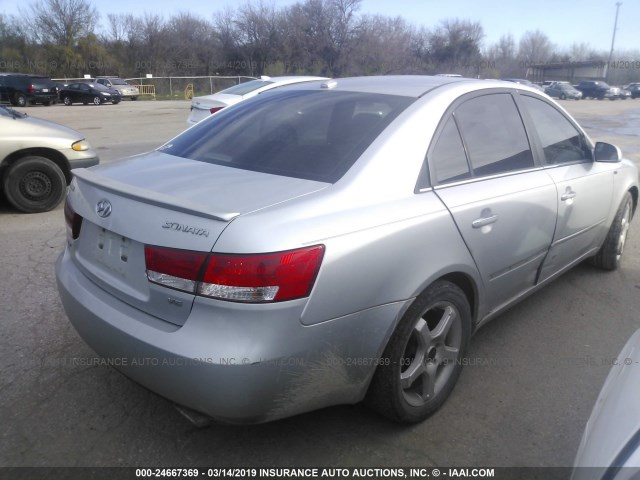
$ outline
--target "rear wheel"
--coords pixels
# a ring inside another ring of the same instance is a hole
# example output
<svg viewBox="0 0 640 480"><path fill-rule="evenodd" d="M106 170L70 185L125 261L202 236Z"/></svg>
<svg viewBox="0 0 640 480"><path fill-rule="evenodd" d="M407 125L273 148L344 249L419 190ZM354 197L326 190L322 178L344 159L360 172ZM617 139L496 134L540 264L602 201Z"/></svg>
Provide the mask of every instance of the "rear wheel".
<svg viewBox="0 0 640 480"><path fill-rule="evenodd" d="M63 100L64 105L68 106L72 105L72 101L70 97L69 96L65 96L64 95Z"/></svg>
<svg viewBox="0 0 640 480"><path fill-rule="evenodd" d="M93 104L95 105L99 105L103 102L101 102L101 98L99 96L95 96L94 98L93 96Z"/></svg>
<svg viewBox="0 0 640 480"><path fill-rule="evenodd" d="M384 352L381 363L376 370L365 401L372 408L392 420L404 423L420 422L435 412L444 402L452 390L459 376L471 333L471 312L466 296L458 287L448 281L437 281L420 295L406 312L392 336Z"/></svg>
<svg viewBox="0 0 640 480"><path fill-rule="evenodd" d="M20 107L24 107L28 106L28 102L26 96L23 94L18 94L15 99L15 104Z"/></svg>
<svg viewBox="0 0 640 480"><path fill-rule="evenodd" d="M627 240L630 223L633 213L633 207L631 194L627 192L624 197L618 210L605 240L602 246L596 255L591 259L591 263L600 268L607 270L614 270L619 267L622 254Z"/></svg>
<svg viewBox="0 0 640 480"><path fill-rule="evenodd" d="M10 166L3 179L3 184L5 195L10 203L17 209L27 213L37 213L52 210L62 201L66 192L66 179L60 168L52 161L46 158L38 156L30 156L19 160Z"/></svg>
<svg viewBox="0 0 640 480"><path fill-rule="evenodd" d="M566 99L566 95L563 93L561 93L559 97L559 99L564 100Z"/></svg>
<svg viewBox="0 0 640 480"><path fill-rule="evenodd" d="M112 100L112 104L116 105L116 104L120 103L121 100L119 99L115 100Z"/></svg>

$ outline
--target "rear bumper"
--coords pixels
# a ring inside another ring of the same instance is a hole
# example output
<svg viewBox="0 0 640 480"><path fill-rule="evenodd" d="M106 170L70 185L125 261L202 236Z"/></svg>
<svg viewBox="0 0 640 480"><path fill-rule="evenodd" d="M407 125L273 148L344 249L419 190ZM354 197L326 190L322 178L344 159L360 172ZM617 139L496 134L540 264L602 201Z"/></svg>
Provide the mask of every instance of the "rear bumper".
<svg viewBox="0 0 640 480"><path fill-rule="evenodd" d="M185 324L180 327L151 316L115 298L91 282L74 264L66 249L56 262L56 275L61 299L69 319L82 338L101 356L113 360L113 365L135 381L175 402L223 421L234 423L261 423L332 405L358 402L363 398L376 366L376 359L381 353L396 319L405 308L405 302L390 304L312 326L303 326L299 319L306 302L302 300L269 305L246 305L197 299Z"/></svg>
<svg viewBox="0 0 640 480"><path fill-rule="evenodd" d="M192 107L187 122L190 125L194 125L207 118L212 115L211 114L209 109L203 109L196 107Z"/></svg>
<svg viewBox="0 0 640 480"><path fill-rule="evenodd" d="M58 97L57 93L37 93L32 95L30 98L30 101L36 103L57 102L58 98Z"/></svg>

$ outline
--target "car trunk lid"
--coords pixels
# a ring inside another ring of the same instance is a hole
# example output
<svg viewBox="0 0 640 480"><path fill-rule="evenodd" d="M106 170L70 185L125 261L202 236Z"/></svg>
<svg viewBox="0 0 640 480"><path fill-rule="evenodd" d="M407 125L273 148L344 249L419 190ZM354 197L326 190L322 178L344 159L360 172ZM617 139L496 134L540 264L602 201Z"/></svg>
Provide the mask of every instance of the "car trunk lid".
<svg viewBox="0 0 640 480"><path fill-rule="evenodd" d="M241 215L312 193L326 187L324 183L254 172L175 157L159 152L153 152L146 155L90 169L73 170L76 178L70 190L68 202L73 210L83 218L79 238L71 244L70 250L77 265L91 280L120 300L164 320L181 326L186 320L195 297L191 294L150 283L146 275L144 247L150 245L203 252L210 252L219 236L233 219Z"/></svg>
<svg viewBox="0 0 640 480"><path fill-rule="evenodd" d="M201 97L199 98L194 98L192 102L192 107L197 109L204 110L210 110L211 108L226 107L232 105L241 101L243 97L238 95L228 94L216 94L214 98Z"/></svg>

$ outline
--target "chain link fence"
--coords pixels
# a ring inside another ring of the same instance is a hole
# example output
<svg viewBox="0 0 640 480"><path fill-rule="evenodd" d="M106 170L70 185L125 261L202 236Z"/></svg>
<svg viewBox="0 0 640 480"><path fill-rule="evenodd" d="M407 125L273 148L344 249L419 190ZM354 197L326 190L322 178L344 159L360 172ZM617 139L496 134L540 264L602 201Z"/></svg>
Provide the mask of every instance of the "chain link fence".
<svg viewBox="0 0 640 480"><path fill-rule="evenodd" d="M129 83L133 85L153 85L156 97L183 99L193 96L209 95L237 84L245 82L254 79L254 77L244 76L198 76L196 77L154 77L150 78L142 77L124 79Z"/></svg>

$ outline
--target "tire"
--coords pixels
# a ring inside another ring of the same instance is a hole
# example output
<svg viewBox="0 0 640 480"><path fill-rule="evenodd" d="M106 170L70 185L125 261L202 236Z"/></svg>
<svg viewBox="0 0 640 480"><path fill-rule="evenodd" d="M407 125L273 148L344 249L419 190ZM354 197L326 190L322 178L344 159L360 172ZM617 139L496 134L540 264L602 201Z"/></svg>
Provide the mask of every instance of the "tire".
<svg viewBox="0 0 640 480"><path fill-rule="evenodd" d="M416 298L403 317L391 337L370 385L365 401L368 406L379 413L397 422L404 423L416 423L424 420L436 411L445 401L453 389L461 372L463 358L468 347L471 331L471 315L468 301L461 289L448 281L437 281Z"/></svg>
<svg viewBox="0 0 640 480"><path fill-rule="evenodd" d="M63 101L64 105L69 106L71 106L73 102L69 96L65 96L63 99Z"/></svg>
<svg viewBox="0 0 640 480"><path fill-rule="evenodd" d="M112 100L112 104L115 105L119 103L120 103L121 100Z"/></svg>
<svg viewBox="0 0 640 480"><path fill-rule="evenodd" d="M60 168L52 161L46 158L38 156L28 156L13 163L9 168L3 178L3 185L6 198L17 209L27 213L37 213L52 210L62 201L66 193L66 179Z"/></svg>
<svg viewBox="0 0 640 480"><path fill-rule="evenodd" d="M45 101L44 100L43 105L48 107L49 106L51 105L51 101Z"/></svg>
<svg viewBox="0 0 640 480"><path fill-rule="evenodd" d="M102 102L100 97L98 96L94 96L92 102L94 105L101 105Z"/></svg>
<svg viewBox="0 0 640 480"><path fill-rule="evenodd" d="M17 96L16 94L15 102L16 106L21 107L27 107L29 104L25 95L23 94L18 94Z"/></svg>
<svg viewBox="0 0 640 480"><path fill-rule="evenodd" d="M633 213L633 207L631 194L627 192L624 197L602 246L596 255L591 258L591 263L596 267L612 271L619 267L621 258L628 235L629 226Z"/></svg>
<svg viewBox="0 0 640 480"><path fill-rule="evenodd" d="M564 100L566 99L566 95L563 93L561 94L560 94L559 98L560 100Z"/></svg>

